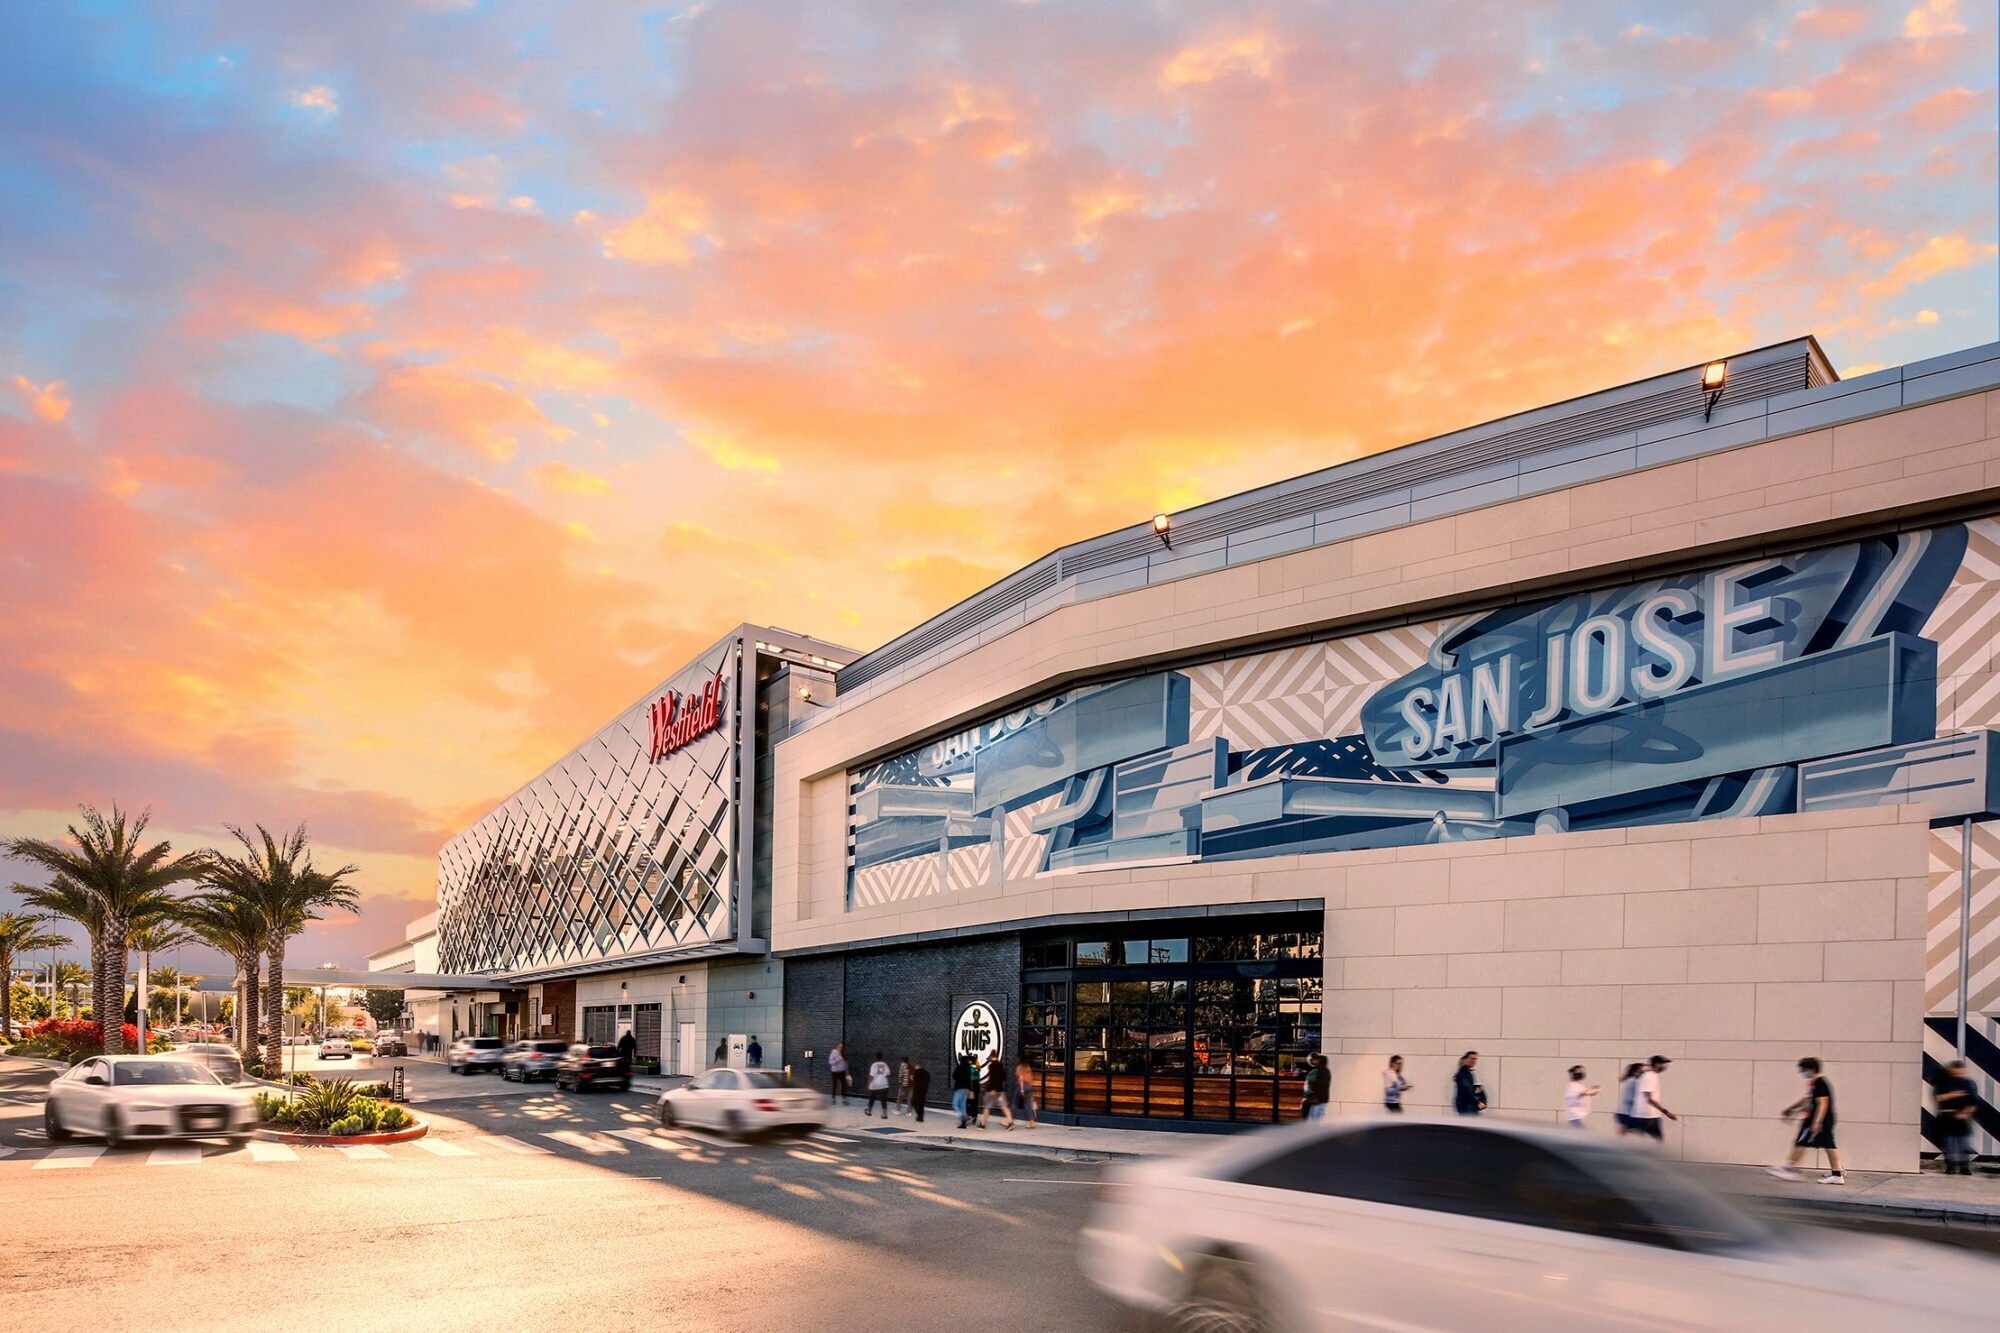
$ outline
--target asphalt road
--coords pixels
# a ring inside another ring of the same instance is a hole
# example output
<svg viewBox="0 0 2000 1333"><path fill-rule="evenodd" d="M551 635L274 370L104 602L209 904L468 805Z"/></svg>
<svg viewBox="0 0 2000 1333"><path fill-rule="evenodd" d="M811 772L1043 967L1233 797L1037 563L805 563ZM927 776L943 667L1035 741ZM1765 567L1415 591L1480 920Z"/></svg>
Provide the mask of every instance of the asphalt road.
<svg viewBox="0 0 2000 1333"><path fill-rule="evenodd" d="M88 1140L54 1151L39 1132L48 1070L0 1058L0 1205L9 1221L0 1246L0 1304L9 1330L268 1328L306 1322L345 1329L503 1329L551 1326L741 1330L838 1325L873 1329L1118 1328L1123 1317L1078 1276L1072 1250L1097 1167L1022 1157L906 1148L864 1133L748 1146L658 1129L645 1094L575 1095L466 1078L462 1097L427 1102L428 1138L362 1153L267 1144L103 1150Z"/></svg>

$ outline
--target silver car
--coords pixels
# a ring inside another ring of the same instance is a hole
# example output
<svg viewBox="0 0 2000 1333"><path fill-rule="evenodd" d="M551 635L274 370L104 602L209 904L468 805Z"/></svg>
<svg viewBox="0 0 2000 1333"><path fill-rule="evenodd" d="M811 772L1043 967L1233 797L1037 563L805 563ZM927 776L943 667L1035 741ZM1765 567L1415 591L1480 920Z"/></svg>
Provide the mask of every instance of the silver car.
<svg viewBox="0 0 2000 1333"><path fill-rule="evenodd" d="M202 1064L223 1083L231 1085L243 1082L243 1070L241 1058L235 1049L227 1044L207 1042L195 1042L180 1048L179 1053Z"/></svg>
<svg viewBox="0 0 2000 1333"><path fill-rule="evenodd" d="M455 1040L447 1051L447 1066L450 1071L463 1075L483 1070L489 1072L501 1069L503 1057L503 1041L497 1037L467 1037Z"/></svg>
<svg viewBox="0 0 2000 1333"><path fill-rule="evenodd" d="M558 1063L567 1050L569 1044L559 1039L534 1039L518 1041L506 1049L502 1061L502 1077L508 1081L526 1082L556 1078Z"/></svg>

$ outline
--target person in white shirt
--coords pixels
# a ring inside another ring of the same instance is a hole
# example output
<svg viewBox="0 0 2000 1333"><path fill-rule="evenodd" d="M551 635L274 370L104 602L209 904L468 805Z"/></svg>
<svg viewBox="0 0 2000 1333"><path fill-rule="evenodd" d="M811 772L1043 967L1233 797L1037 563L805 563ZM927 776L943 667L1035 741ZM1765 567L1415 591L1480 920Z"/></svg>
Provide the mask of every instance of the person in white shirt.
<svg viewBox="0 0 2000 1333"><path fill-rule="evenodd" d="M1593 1099L1600 1091L1599 1087L1587 1084L1587 1072L1584 1066L1579 1065L1569 1068L1569 1079L1564 1096L1564 1123L1573 1128L1583 1129L1585 1120L1590 1113Z"/></svg>
<svg viewBox="0 0 2000 1333"><path fill-rule="evenodd" d="M872 1115L875 1106L879 1101L885 1119L889 1117L891 1104L890 1095L890 1068L883 1053L878 1050L868 1070L867 1102L863 1115Z"/></svg>
<svg viewBox="0 0 2000 1333"><path fill-rule="evenodd" d="M1655 1054L1639 1077L1634 1099L1634 1108L1632 1114L1633 1132L1659 1140L1664 1138L1662 1119L1678 1120L1678 1116L1663 1105L1659 1099L1662 1073L1671 1062L1667 1057Z"/></svg>
<svg viewBox="0 0 2000 1333"><path fill-rule="evenodd" d="M837 1043L828 1054L828 1066L830 1082L829 1104L837 1101L842 1105L848 1104L849 1068L844 1052L844 1043Z"/></svg>
<svg viewBox="0 0 2000 1333"><path fill-rule="evenodd" d="M1392 1055L1383 1074L1383 1103L1385 1111L1399 1114L1403 1112L1402 1098L1414 1085L1403 1076L1404 1061L1402 1055Z"/></svg>

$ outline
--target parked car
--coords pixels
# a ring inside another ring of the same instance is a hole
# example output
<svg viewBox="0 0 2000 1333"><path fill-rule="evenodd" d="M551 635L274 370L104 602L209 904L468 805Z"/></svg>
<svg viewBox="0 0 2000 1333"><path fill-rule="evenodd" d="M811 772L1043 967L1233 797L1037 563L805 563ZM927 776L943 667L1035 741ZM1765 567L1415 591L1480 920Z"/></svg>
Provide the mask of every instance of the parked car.
<svg viewBox="0 0 2000 1333"><path fill-rule="evenodd" d="M781 1077L760 1070L712 1069L685 1086L662 1093L657 1107L661 1125L672 1128L681 1125L710 1126L737 1137L766 1132L787 1132L804 1136L825 1125L828 1112L827 1100L818 1092L788 1085Z"/></svg>
<svg viewBox="0 0 2000 1333"><path fill-rule="evenodd" d="M447 1053L447 1067L452 1072L465 1075L481 1070L490 1072L500 1069L503 1055L503 1043L499 1037L468 1037L454 1040Z"/></svg>
<svg viewBox="0 0 2000 1333"><path fill-rule="evenodd" d="M509 1081L526 1082L555 1077L559 1063L568 1050L568 1043L559 1039L534 1039L515 1042L503 1053L502 1076Z"/></svg>
<svg viewBox="0 0 2000 1333"><path fill-rule="evenodd" d="M1291 1328L1382 1326L1413 1328L1645 1327L1857 1329L1990 1326L2000 1264L1939 1246L1773 1229L1643 1152L1609 1138L1499 1122L1411 1122L1321 1122L1262 1132L1193 1156L1111 1168L1083 1232L1079 1255L1085 1275L1102 1291L1176 1327Z"/></svg>
<svg viewBox="0 0 2000 1333"><path fill-rule="evenodd" d="M630 1074L620 1057L619 1049L614 1045L596 1045L579 1043L570 1045L557 1061L553 1073L558 1090L582 1091L590 1087L614 1086L621 1091L630 1089Z"/></svg>
<svg viewBox="0 0 2000 1333"><path fill-rule="evenodd" d="M240 1056L234 1048L226 1044L207 1042L194 1042L180 1049L180 1053L204 1066L223 1083L232 1085L243 1081L243 1068Z"/></svg>
<svg viewBox="0 0 2000 1333"><path fill-rule="evenodd" d="M199 1061L172 1056L115 1055L94 1057L72 1067L52 1083L44 1107L44 1127L50 1142L62 1142L79 1133L101 1134L112 1147L147 1139L225 1137L238 1141L248 1137L258 1121L254 1101L248 1092L225 1086Z"/></svg>
<svg viewBox="0 0 2000 1333"><path fill-rule="evenodd" d="M355 1052L352 1044L344 1038L330 1037L319 1042L318 1053L319 1059L353 1059Z"/></svg>
<svg viewBox="0 0 2000 1333"><path fill-rule="evenodd" d="M408 1050L401 1033L392 1031L378 1032L374 1040L373 1053L378 1056L407 1056Z"/></svg>

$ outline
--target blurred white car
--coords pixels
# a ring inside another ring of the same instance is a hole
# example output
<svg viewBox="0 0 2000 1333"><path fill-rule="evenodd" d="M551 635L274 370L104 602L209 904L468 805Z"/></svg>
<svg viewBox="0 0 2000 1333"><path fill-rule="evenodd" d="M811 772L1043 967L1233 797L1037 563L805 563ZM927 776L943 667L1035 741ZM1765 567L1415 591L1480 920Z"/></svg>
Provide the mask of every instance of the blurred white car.
<svg viewBox="0 0 2000 1333"><path fill-rule="evenodd" d="M354 1050L350 1042L343 1038L328 1038L321 1041L318 1052L319 1059L353 1059Z"/></svg>
<svg viewBox="0 0 2000 1333"><path fill-rule="evenodd" d="M101 1134L113 1147L150 1139L224 1137L239 1140L248 1136L258 1123L254 1101L248 1092L225 1086L204 1066L193 1060L170 1056L99 1056L77 1064L53 1082L44 1108L44 1127L51 1142L61 1142L78 1133Z"/></svg>
<svg viewBox="0 0 2000 1333"><path fill-rule="evenodd" d="M175 1053L193 1060L207 1068L224 1084L236 1084L243 1080L242 1060L234 1048L223 1043L195 1042L176 1049Z"/></svg>
<svg viewBox="0 0 2000 1333"><path fill-rule="evenodd" d="M683 1125L713 1127L737 1137L776 1131L806 1135L823 1126L827 1117L827 1100L815 1091L790 1087L773 1075L755 1070L712 1069L683 1087L662 1093L657 1108L661 1124L670 1128Z"/></svg>
<svg viewBox="0 0 2000 1333"><path fill-rule="evenodd" d="M2000 1299L2000 1262L1930 1244L1770 1227L1631 1146L1581 1133L1489 1123L1404 1121L1308 1124L1255 1134L1195 1156L1109 1170L1082 1237L1081 1264L1090 1282L1123 1302L1187 1328L1303 1330L1334 1326L1458 1329L1647 1328L1768 1329L1992 1328Z"/></svg>

